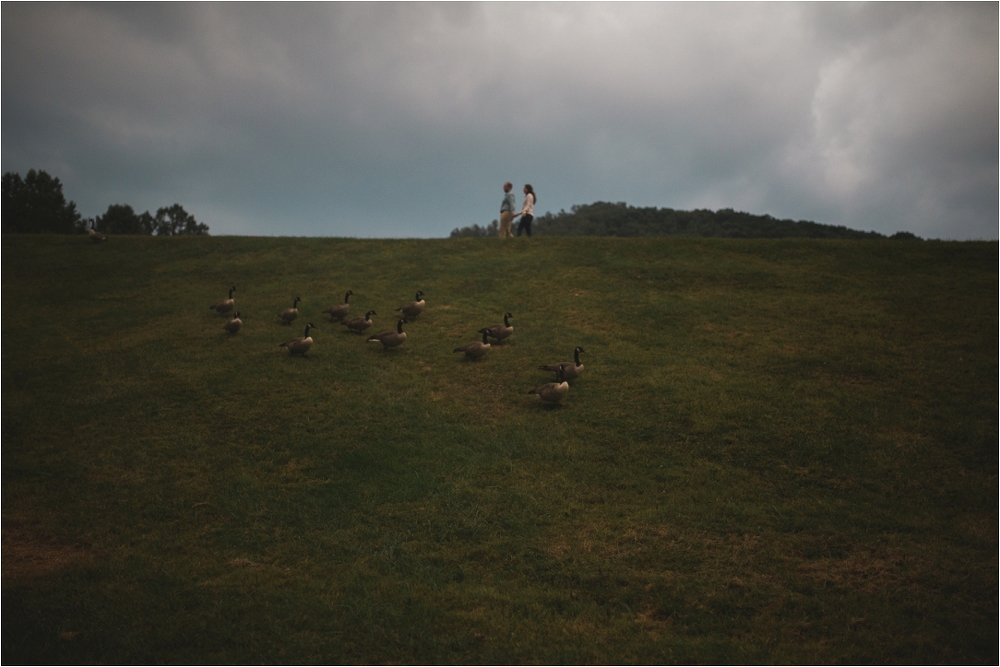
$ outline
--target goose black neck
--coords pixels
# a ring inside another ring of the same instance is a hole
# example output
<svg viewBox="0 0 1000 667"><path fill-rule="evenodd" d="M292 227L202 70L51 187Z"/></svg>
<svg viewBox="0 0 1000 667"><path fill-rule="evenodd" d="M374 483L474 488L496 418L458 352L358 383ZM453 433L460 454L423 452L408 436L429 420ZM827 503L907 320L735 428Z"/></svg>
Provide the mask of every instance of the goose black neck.
<svg viewBox="0 0 1000 667"><path fill-rule="evenodd" d="M404 321L403 319L399 319L397 325L397 332L399 333L403 333L403 328L402 328Z"/></svg>

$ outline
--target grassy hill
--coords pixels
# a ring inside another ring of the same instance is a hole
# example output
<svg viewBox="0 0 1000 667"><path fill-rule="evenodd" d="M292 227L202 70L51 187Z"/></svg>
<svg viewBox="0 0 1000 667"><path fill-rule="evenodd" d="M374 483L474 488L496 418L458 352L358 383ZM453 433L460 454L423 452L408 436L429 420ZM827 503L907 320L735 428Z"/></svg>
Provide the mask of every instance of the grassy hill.
<svg viewBox="0 0 1000 667"><path fill-rule="evenodd" d="M912 663L997 662L998 244L870 241L579 238L404 240L118 237L98 246L78 237L4 236L3 241L3 661L7 663ZM376 309L374 332L394 326L393 310L422 289L429 304L401 348L387 352L320 316L351 288L353 314ZM569 360L578 344L587 368L560 408L545 408L527 391L549 379L538 364ZM514 336L476 363L451 352L511 310ZM245 329L230 338L210 306L234 285ZM300 334L307 320L319 325L308 357L291 358L278 343ZM299 295L296 326L283 327L276 316Z"/></svg>

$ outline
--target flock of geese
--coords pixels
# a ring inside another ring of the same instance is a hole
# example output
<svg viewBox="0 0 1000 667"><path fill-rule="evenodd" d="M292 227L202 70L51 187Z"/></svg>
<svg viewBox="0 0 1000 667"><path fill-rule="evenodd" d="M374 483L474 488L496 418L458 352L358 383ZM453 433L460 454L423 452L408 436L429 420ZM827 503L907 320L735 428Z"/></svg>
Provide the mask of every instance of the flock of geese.
<svg viewBox="0 0 1000 667"><path fill-rule="evenodd" d="M568 381L579 378L584 369L579 356L586 351L579 346L574 349L574 361L539 366L539 369L555 373L556 381L543 384L527 393L536 395L546 403L556 404L563 400L569 391ZM414 299L396 309L401 315L397 321L396 329L372 335L366 341L381 343L385 351L403 344L408 336L402 326L419 316L425 308L424 293L418 289ZM514 316L509 311L503 315L503 323L494 325L478 330L483 338L455 348L454 353L462 352L467 359L476 360L483 358L492 348L491 338L499 345L512 335L514 328L508 320ZM332 306L322 312L329 315L331 322L338 322L359 335L372 326L371 315L377 315L376 310L368 310L364 316L347 319L350 311L349 300L354 291L348 290L345 294L343 303ZM305 355L314 344L309 330L319 328L311 322L306 324L303 335L284 342L279 345L288 349L290 355ZM235 307L234 293L237 287L230 286L228 297L208 307L223 315L232 312ZM295 296L292 306L281 311L278 316L284 324L289 325L300 315L297 307L302 298ZM235 311L222 326L231 336L237 334L243 326L239 311ZM97 231L93 223L87 231L91 241L99 243L107 240L107 236Z"/></svg>
<svg viewBox="0 0 1000 667"><path fill-rule="evenodd" d="M543 365L537 368L556 374L556 381L543 384L527 393L537 395L544 403L557 404L565 398L569 390L569 381L580 377L584 369L579 356L586 351L579 346L574 349L574 361ZM426 307L423 291L418 290L414 299L395 309L400 315L395 329L371 335L366 341L381 343L384 351L402 345L408 337L402 326L419 317ZM483 358L493 347L492 340L499 346L512 335L514 328L509 321L514 315L507 311L503 317L503 323L479 329L482 339L454 348L453 353L463 353L466 358L474 361ZM368 310L364 316L347 319L350 312L349 298L355 293L349 289L345 294L343 303L335 305L322 312L330 316L330 322L337 322L360 335L372 325L371 315L377 315L376 310ZM239 332L243 325L239 311L234 311L236 286L231 286L228 297L208 307L222 315L233 312L222 328L232 336ZM285 341L279 346L287 348L290 355L306 355L314 343L309 330L319 328L309 321L302 336ZM292 306L281 311L278 316L282 323L289 326L299 315L297 307L302 298L295 296Z"/></svg>

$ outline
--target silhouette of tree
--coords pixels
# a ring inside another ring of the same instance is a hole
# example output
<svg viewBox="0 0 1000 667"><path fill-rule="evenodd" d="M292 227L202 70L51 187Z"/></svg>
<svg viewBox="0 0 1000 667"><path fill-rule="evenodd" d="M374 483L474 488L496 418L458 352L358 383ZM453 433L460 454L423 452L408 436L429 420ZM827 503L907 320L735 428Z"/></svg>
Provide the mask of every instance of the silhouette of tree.
<svg viewBox="0 0 1000 667"><path fill-rule="evenodd" d="M152 217L147 211L140 215L136 213L130 205L124 204L111 204L103 215L99 216L95 219L95 226L98 231L108 234L152 234L154 226Z"/></svg>
<svg viewBox="0 0 1000 667"><path fill-rule="evenodd" d="M97 230L106 234L173 235L208 235L209 225L200 223L179 204L158 209L155 217L147 211L139 215L129 204L111 204L105 213L92 220L82 218L77 211L75 202L67 202L63 194L60 180L41 170L31 169L23 180L18 173L6 172L2 178L2 232L7 233L83 233L91 222Z"/></svg>
<svg viewBox="0 0 1000 667"><path fill-rule="evenodd" d="M63 194L60 180L41 170L28 170L24 179L17 173L6 172L2 178L2 209L3 231L7 233L52 233L69 234L81 232L85 228L83 220L77 211L75 202L67 202Z"/></svg>
<svg viewBox="0 0 1000 667"><path fill-rule="evenodd" d="M207 235L210 229L206 224L198 223L194 216L187 213L181 205L176 203L171 206L158 209L155 218L154 230L157 235Z"/></svg>
<svg viewBox="0 0 1000 667"><path fill-rule="evenodd" d="M494 219L489 225L482 227L477 224L461 228L454 228L450 234L450 238L475 237L493 237L498 236L498 220Z"/></svg>

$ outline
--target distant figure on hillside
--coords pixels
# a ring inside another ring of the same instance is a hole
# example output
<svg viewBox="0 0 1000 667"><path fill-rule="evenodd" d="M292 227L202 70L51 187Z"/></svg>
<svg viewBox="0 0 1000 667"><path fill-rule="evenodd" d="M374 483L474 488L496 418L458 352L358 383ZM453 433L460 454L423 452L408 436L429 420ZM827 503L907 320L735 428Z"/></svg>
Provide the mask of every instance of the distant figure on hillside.
<svg viewBox="0 0 1000 667"><path fill-rule="evenodd" d="M533 220L534 206L537 200L533 187L529 184L525 184L523 190L525 197L521 212L516 214L515 217L520 216L521 218L517 230L517 236L521 236L522 230L526 232L529 238L531 235L531 225Z"/></svg>
<svg viewBox="0 0 1000 667"><path fill-rule="evenodd" d="M499 238L509 238L514 236L511 230L514 215L513 213L516 202L515 196L512 192L512 182L507 182L502 186L505 194L501 205L499 227Z"/></svg>

